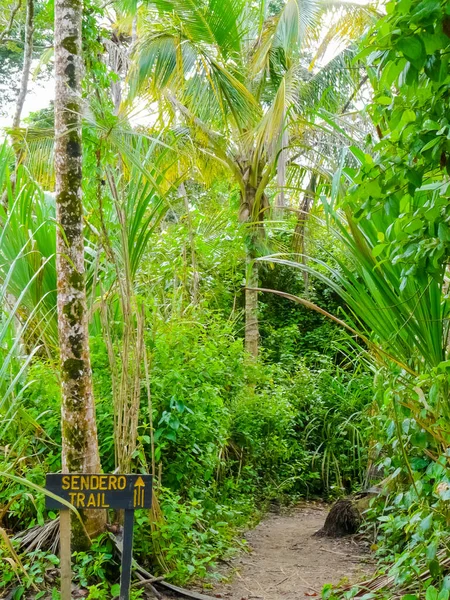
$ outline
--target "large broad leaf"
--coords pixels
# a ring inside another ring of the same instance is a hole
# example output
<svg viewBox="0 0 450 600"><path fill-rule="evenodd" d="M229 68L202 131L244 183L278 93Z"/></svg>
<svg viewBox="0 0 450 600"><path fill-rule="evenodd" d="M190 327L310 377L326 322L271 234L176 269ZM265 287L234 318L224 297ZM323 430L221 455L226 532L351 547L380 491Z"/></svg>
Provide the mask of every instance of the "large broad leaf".
<svg viewBox="0 0 450 600"><path fill-rule="evenodd" d="M424 44L420 38L416 36L403 37L403 36L398 39L396 44L397 48L403 53L405 57L409 59L418 69L422 67L426 59L426 52Z"/></svg>

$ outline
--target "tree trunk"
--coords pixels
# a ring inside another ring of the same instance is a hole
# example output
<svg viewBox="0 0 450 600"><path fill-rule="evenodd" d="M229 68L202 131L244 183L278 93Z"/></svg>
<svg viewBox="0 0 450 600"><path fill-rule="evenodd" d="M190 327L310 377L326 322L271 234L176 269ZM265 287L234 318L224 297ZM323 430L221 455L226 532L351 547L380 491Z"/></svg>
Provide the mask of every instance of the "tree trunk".
<svg viewBox="0 0 450 600"><path fill-rule="evenodd" d="M255 207L255 202L256 188L250 184L247 184L244 197L242 199L240 213L240 219L248 221L250 231L247 240L247 253L246 264L247 268L246 279L245 302L245 349L252 357L257 358L259 351L258 295L258 292L253 289L259 287L259 265L255 261L259 254L259 248L264 239L264 214L267 207L264 194L259 207Z"/></svg>
<svg viewBox="0 0 450 600"><path fill-rule="evenodd" d="M57 228L58 323L62 389L62 460L63 472L80 472L93 473L100 472L100 466L89 350L86 293L85 288L82 189L81 91L82 60L81 51L82 0L55 0L55 165L56 187ZM83 518L88 534L93 535L103 531L106 520L105 512L99 511L85 511ZM86 546L87 541L79 522L74 518L72 543L75 548Z"/></svg>
<svg viewBox="0 0 450 600"><path fill-rule="evenodd" d="M289 141L287 130L285 128L281 135L281 146L277 163L277 184L279 191L276 198L275 215L275 219L281 219L283 216L283 210L286 206L285 188L286 184L286 172L288 153L287 148ZM284 120L286 117L285 110L284 112Z"/></svg>
<svg viewBox="0 0 450 600"><path fill-rule="evenodd" d="M25 28L24 53L24 59L21 78L21 82L17 99L12 125L13 131L11 135L12 146L15 154L15 162L17 168L22 159L23 145L17 132L17 130L20 126L22 112L27 92L32 59L33 45L34 21L34 0L27 0L27 4ZM6 189L1 197L1 203L5 210L8 211L8 194ZM9 26L11 29L16 11L20 8L21 0L19 0L11 15L11 20ZM16 171L11 173L10 180L12 189L14 192L16 180ZM0 37L0 43L2 38Z"/></svg>
<svg viewBox="0 0 450 600"><path fill-rule="evenodd" d="M178 189L179 193L183 198L188 228L191 258L192 275L191 296L192 304L196 305L198 304L199 288L199 275L195 247L195 238L189 205L189 201L186 189L184 183L181 183Z"/></svg>
<svg viewBox="0 0 450 600"><path fill-rule="evenodd" d="M245 348L248 353L256 359L259 352L259 334L258 311L258 292L250 288L259 288L259 271L258 264L253 261L255 257L248 253L247 258L247 281L245 293Z"/></svg>
<svg viewBox="0 0 450 600"><path fill-rule="evenodd" d="M302 264L307 265L306 248L306 226L314 200L317 182L317 176L313 172L299 207L299 211L293 239L293 249L295 253L299 253ZM306 270L303 270L303 276L305 291L306 295L308 293L309 281L309 276Z"/></svg>
<svg viewBox="0 0 450 600"><path fill-rule="evenodd" d="M20 128L21 116L27 92L32 59L33 45L34 21L34 0L27 0L27 5L25 29L24 56L24 60L22 72L20 88L16 104L16 107L12 127L15 129Z"/></svg>

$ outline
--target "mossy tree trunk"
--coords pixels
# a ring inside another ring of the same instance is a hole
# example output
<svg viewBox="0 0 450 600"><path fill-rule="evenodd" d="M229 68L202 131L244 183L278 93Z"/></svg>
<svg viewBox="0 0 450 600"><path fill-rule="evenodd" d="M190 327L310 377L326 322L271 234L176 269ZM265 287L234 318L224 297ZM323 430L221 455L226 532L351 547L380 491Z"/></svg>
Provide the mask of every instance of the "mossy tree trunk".
<svg viewBox="0 0 450 600"><path fill-rule="evenodd" d="M100 467L88 339L88 329L85 285L82 186L81 91L82 62L81 45L82 0L55 0L55 160L57 223L58 322L62 389L62 463L64 472L100 473ZM104 511L86 511L83 516L87 532L92 536L104 529L106 517ZM84 547L87 541L79 522L74 518L72 539L73 547Z"/></svg>

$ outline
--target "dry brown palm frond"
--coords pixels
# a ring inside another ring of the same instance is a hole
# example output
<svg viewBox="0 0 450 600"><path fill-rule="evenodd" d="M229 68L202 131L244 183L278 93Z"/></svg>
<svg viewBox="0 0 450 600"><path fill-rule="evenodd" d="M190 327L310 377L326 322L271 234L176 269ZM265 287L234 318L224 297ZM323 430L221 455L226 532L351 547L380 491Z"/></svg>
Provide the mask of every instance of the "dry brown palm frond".
<svg viewBox="0 0 450 600"><path fill-rule="evenodd" d="M49 550L52 554L56 554L59 546L59 517L47 522L43 525L37 525L31 528L16 534L13 539L19 542L21 550L28 552L32 552L37 550L44 549Z"/></svg>

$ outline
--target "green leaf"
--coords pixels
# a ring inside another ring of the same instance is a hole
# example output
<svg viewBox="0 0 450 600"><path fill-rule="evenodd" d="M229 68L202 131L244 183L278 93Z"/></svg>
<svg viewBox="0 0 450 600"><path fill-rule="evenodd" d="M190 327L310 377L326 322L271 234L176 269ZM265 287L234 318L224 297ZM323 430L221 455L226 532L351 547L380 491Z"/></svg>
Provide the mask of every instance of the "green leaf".
<svg viewBox="0 0 450 600"><path fill-rule="evenodd" d="M180 426L180 422L179 419L173 418L172 418L169 423L169 426L175 431L177 431L178 430Z"/></svg>
<svg viewBox="0 0 450 600"><path fill-rule="evenodd" d="M441 138L438 136L436 137L422 147L421 152L422 153L432 148L441 142Z"/></svg>
<svg viewBox="0 0 450 600"><path fill-rule="evenodd" d="M423 531L428 531L431 527L433 519L433 514L431 513L428 515L422 520L419 526L420 530Z"/></svg>
<svg viewBox="0 0 450 600"><path fill-rule="evenodd" d="M364 164L365 160L365 154L361 149L356 146L353 145L349 147L349 150L361 164Z"/></svg>
<svg viewBox="0 0 450 600"><path fill-rule="evenodd" d="M425 598L425 600L438 600L438 590L433 586L429 586L431 587L428 587Z"/></svg>
<svg viewBox="0 0 450 600"><path fill-rule="evenodd" d="M422 229L423 225L423 223L421 219L414 219L408 223L404 228L403 230L408 233L413 233Z"/></svg>
<svg viewBox="0 0 450 600"><path fill-rule="evenodd" d="M413 23L417 23L426 19L430 16L435 12L439 11L440 7L440 3L439 0L422 0L415 8L410 17L410 21Z"/></svg>
<svg viewBox="0 0 450 600"><path fill-rule="evenodd" d="M437 82L441 81L442 75L442 62L439 56L434 56L429 57L427 61L426 60L425 71L426 75L433 81Z"/></svg>
<svg viewBox="0 0 450 600"><path fill-rule="evenodd" d="M393 83L396 82L401 73L404 69L406 65L406 60L403 58L401 58L391 62L383 69L380 79L380 87L390 89Z"/></svg>
<svg viewBox="0 0 450 600"><path fill-rule="evenodd" d="M411 109L408 109L403 112L400 123L403 124L411 123L416 121L416 115L415 111Z"/></svg>
<svg viewBox="0 0 450 600"><path fill-rule="evenodd" d="M401 36L398 40L396 45L399 50L412 62L413 62L417 69L422 67L425 61L426 57L426 52L424 44L420 38L416 36L411 36L407 37ZM419 68L417 65L421 65Z"/></svg>
<svg viewBox="0 0 450 600"><path fill-rule="evenodd" d="M422 431L414 434L411 438L411 443L415 446L419 448L426 448L428 440L426 431ZM429 557L430 559L433 557Z"/></svg>
<svg viewBox="0 0 450 600"><path fill-rule="evenodd" d="M410 169L405 173L407 178L414 186L419 187L422 183L423 178L422 174L414 170Z"/></svg>
<svg viewBox="0 0 450 600"><path fill-rule="evenodd" d="M428 130L439 130L440 126L439 125L436 121L430 119L426 119L423 125L423 129Z"/></svg>
<svg viewBox="0 0 450 600"><path fill-rule="evenodd" d="M372 250L372 256L375 258L382 254L382 253L387 246L389 244L382 243L384 244L379 244L375 246Z"/></svg>
<svg viewBox="0 0 450 600"><path fill-rule="evenodd" d="M438 236L441 241L446 242L450 241L450 230L448 224L444 222L440 222L438 226Z"/></svg>
<svg viewBox="0 0 450 600"><path fill-rule="evenodd" d="M428 567L432 577L439 577L441 573L441 568L438 560L437 559L433 559L428 563Z"/></svg>
<svg viewBox="0 0 450 600"><path fill-rule="evenodd" d="M400 0L397 4L397 10L399 14L407 14L410 12L412 0Z"/></svg>
<svg viewBox="0 0 450 600"><path fill-rule="evenodd" d="M418 80L418 76L419 72L417 68L411 63L413 62L408 62L406 66L404 71L405 75L404 83L408 86L412 87L416 84Z"/></svg>
<svg viewBox="0 0 450 600"><path fill-rule="evenodd" d="M110 592L112 597L114 597L119 596L120 592L120 586L119 584L115 584L111 586L111 588Z"/></svg>
<svg viewBox="0 0 450 600"><path fill-rule="evenodd" d="M410 462L411 466L414 471L418 471L424 469L428 466L429 462L427 459L419 457L413 457Z"/></svg>
<svg viewBox="0 0 450 600"><path fill-rule="evenodd" d="M430 389L429 394L429 400L432 405L436 405L438 401L439 397L439 386L437 383L433 383L433 384Z"/></svg>
<svg viewBox="0 0 450 600"><path fill-rule="evenodd" d="M154 434L154 440L156 441L160 438L164 431L164 428L160 428L156 430Z"/></svg>
<svg viewBox="0 0 450 600"><path fill-rule="evenodd" d="M365 186L365 192L370 196L375 197L379 197L382 195L382 191L380 185L379 179L378 178L368 182Z"/></svg>
<svg viewBox="0 0 450 600"><path fill-rule="evenodd" d="M437 551L437 546L438 546L436 542L434 542L429 544L426 550L426 556L429 561L435 559Z"/></svg>

